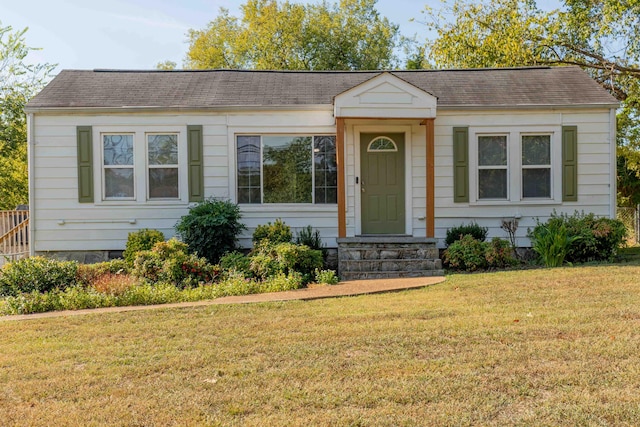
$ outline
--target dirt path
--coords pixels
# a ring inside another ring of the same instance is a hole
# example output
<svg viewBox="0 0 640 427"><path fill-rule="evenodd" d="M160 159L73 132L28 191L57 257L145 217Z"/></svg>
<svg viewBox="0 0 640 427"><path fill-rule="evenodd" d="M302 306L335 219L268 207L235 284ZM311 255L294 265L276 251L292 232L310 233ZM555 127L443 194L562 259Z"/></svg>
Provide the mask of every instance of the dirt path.
<svg viewBox="0 0 640 427"><path fill-rule="evenodd" d="M109 313L172 308L194 307L225 304L240 304L297 300L311 300L324 298L341 297L397 291L423 287L443 282L445 278L441 276L432 277L346 281L336 285L317 285L306 288L291 291L224 297L212 300L154 305L141 306L111 307L95 309L51 312L25 315L5 316L0 316L0 321L5 321L35 319L83 315L88 314Z"/></svg>

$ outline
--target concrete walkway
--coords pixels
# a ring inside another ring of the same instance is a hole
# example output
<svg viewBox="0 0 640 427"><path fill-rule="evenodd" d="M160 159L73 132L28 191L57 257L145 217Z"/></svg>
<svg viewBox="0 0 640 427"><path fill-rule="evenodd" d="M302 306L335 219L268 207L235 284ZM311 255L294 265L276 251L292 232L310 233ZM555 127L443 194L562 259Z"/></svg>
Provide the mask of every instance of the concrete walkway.
<svg viewBox="0 0 640 427"><path fill-rule="evenodd" d="M240 304L297 300L309 300L398 291L424 287L442 282L446 279L441 276L432 277L385 279L350 281L341 282L337 285L312 285L311 287L290 291L225 297L203 301L140 306L112 307L82 310L50 312L25 315L5 316L0 316L0 321L22 320L72 316L88 314L110 313L172 308L182 308L226 304Z"/></svg>

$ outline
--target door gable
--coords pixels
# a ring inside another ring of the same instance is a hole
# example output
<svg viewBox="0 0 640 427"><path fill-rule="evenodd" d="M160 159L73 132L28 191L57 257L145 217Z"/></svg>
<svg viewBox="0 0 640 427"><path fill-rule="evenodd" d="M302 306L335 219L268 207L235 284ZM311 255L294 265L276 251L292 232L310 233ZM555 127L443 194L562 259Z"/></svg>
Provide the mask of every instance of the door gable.
<svg viewBox="0 0 640 427"><path fill-rule="evenodd" d="M435 117L436 113L437 101L436 97L388 72L385 72L338 95L334 99L334 112L336 117L355 118L417 118L422 119Z"/></svg>

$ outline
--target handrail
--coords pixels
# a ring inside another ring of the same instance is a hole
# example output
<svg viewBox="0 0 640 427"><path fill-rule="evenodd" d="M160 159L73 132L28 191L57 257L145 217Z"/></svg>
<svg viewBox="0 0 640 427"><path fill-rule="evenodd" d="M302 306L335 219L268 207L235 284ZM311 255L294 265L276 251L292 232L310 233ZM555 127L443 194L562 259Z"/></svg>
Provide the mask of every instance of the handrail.
<svg viewBox="0 0 640 427"><path fill-rule="evenodd" d="M28 211L0 211L0 256L5 257L9 256L12 259L16 259L21 256L26 256L29 252L29 215Z"/></svg>

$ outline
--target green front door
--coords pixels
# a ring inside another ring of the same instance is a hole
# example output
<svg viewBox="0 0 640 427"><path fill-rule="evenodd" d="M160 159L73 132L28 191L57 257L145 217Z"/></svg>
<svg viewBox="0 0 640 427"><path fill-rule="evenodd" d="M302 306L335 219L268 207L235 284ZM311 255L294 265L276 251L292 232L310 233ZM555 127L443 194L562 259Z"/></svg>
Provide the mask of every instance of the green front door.
<svg viewBox="0 0 640 427"><path fill-rule="evenodd" d="M360 138L361 172L361 206L362 234L405 234L405 205L404 134L400 133L379 134L367 133L361 133Z"/></svg>

